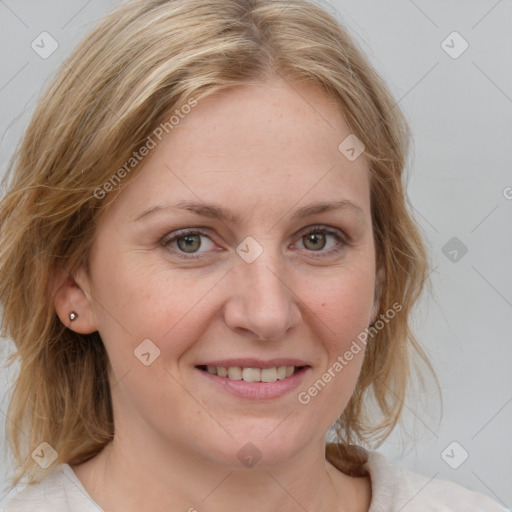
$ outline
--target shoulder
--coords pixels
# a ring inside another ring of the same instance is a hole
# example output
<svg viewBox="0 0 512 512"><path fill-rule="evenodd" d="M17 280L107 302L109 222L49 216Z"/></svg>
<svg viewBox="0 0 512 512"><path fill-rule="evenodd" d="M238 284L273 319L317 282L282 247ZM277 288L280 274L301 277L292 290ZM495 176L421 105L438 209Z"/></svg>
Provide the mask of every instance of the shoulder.
<svg viewBox="0 0 512 512"><path fill-rule="evenodd" d="M26 512L36 510L43 512L50 510L48 501L50 497L53 500L52 507L55 512L64 512L68 510L65 506L65 497L63 485L63 470L62 466L58 466L50 471L42 481L38 483L28 485L9 502L6 507L4 512Z"/></svg>
<svg viewBox="0 0 512 512"><path fill-rule="evenodd" d="M450 481L422 475L401 467L391 464L385 456L375 451L368 451L368 457L365 466L369 473L372 481L372 500L369 512L382 512L392 510L399 510L403 512L453 512L507 512L509 511L490 498L480 493L469 490L460 485Z"/></svg>
<svg viewBox="0 0 512 512"><path fill-rule="evenodd" d="M101 509L92 500L88 495L71 468L66 464L61 464L52 469L41 482L28 485L8 502L3 512L101 512Z"/></svg>

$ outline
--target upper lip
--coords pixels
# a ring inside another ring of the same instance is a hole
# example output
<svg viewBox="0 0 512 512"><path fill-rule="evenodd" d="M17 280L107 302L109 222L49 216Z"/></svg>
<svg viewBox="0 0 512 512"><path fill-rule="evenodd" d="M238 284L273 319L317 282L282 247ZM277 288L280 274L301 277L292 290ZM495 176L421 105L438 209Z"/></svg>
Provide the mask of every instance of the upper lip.
<svg viewBox="0 0 512 512"><path fill-rule="evenodd" d="M258 368L260 369L284 366L310 366L305 361L293 358L277 358L269 360L264 360L253 358L239 358L235 359L230 359L206 361L198 364L195 366L212 366L229 368L230 367Z"/></svg>

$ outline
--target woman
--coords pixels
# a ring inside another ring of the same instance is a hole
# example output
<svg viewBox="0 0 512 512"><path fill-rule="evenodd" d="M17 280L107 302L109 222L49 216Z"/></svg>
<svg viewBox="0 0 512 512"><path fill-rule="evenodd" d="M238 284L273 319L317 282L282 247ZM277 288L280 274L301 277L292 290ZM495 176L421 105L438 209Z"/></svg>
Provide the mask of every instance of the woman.
<svg viewBox="0 0 512 512"><path fill-rule="evenodd" d="M337 21L307 1L129 1L104 19L68 60L36 110L19 151L0 210L1 232L0 290L5 335L14 340L21 365L9 410L9 438L18 469L13 485L25 476L33 483L8 505L7 511L185 510L232 511L246 509L273 511L504 510L488 498L446 481L436 481L392 466L382 455L361 445L368 442L382 443L400 418L413 355L429 363L409 328L409 315L424 286L428 268L424 245L408 209L402 178L408 143L408 126L387 89ZM325 445L326 433L334 423L338 442Z"/></svg>

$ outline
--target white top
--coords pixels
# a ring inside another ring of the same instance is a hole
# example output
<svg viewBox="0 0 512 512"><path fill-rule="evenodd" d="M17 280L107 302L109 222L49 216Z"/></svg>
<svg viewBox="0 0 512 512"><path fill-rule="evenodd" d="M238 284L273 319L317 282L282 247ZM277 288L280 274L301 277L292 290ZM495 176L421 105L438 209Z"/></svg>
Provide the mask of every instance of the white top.
<svg viewBox="0 0 512 512"><path fill-rule="evenodd" d="M509 509L503 507L483 494L471 491L455 483L445 480L433 479L391 464L383 455L375 451L368 451L368 457L365 467L369 472L372 483L372 498L369 512L509 512ZM42 482L27 487L17 494L8 504L4 512L102 512L101 508L89 496L69 464L60 464L50 471Z"/></svg>

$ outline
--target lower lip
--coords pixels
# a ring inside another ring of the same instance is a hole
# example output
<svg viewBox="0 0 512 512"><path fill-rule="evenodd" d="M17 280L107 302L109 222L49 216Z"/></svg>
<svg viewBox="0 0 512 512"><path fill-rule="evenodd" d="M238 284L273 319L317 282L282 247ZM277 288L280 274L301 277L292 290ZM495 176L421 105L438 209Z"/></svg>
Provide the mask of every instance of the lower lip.
<svg viewBox="0 0 512 512"><path fill-rule="evenodd" d="M262 382L246 382L243 380L236 380L211 374L205 371L195 368L201 375L214 385L234 395L245 399L260 400L264 400L278 398L290 392L298 387L303 380L307 372L311 371L311 367L306 367L287 378L268 383Z"/></svg>

